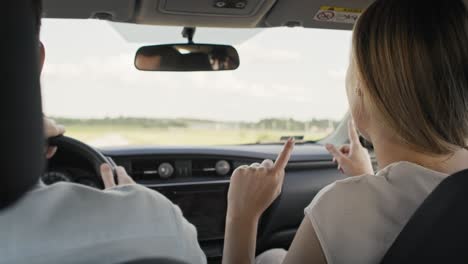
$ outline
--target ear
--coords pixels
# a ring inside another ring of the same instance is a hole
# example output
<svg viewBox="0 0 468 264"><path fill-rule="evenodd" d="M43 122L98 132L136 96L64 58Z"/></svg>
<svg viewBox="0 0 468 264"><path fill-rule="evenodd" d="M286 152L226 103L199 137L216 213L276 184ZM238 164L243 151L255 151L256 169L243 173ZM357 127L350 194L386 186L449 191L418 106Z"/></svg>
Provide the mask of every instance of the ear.
<svg viewBox="0 0 468 264"><path fill-rule="evenodd" d="M39 71L41 75L43 67L45 60L45 48L42 42L40 40L39 43Z"/></svg>

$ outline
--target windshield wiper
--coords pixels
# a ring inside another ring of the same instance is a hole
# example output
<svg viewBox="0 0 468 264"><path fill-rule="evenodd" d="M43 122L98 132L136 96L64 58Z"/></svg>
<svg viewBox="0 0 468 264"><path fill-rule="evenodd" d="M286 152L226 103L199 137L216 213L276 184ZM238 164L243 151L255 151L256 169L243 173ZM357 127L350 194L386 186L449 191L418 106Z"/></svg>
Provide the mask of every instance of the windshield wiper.
<svg viewBox="0 0 468 264"><path fill-rule="evenodd" d="M302 141L304 140L304 136L302 135L298 136L281 136L280 141L284 141L284 142L290 139L291 138L295 138L293 139L297 142Z"/></svg>
<svg viewBox="0 0 468 264"><path fill-rule="evenodd" d="M300 145L307 144L315 144L318 142L314 140L309 140L305 141L304 138L304 136L282 136L280 139L280 141L273 141L269 142L265 141L266 142L258 141L254 143L242 144L245 145L281 145L285 143L291 137L295 139L296 144L302 144Z"/></svg>

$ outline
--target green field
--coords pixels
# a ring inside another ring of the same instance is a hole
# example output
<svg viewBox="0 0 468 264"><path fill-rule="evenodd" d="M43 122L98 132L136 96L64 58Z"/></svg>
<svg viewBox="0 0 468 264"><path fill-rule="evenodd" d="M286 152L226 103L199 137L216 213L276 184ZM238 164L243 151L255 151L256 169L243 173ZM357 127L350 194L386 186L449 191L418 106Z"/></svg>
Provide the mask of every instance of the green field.
<svg viewBox="0 0 468 264"><path fill-rule="evenodd" d="M322 138L331 133L338 123L334 121L313 119L308 121L299 121L292 119L263 119L257 122L241 122L186 119L181 118L169 119L131 118L126 117L95 119L74 119L57 117L53 119L66 127L66 135L76 138L91 145L100 147L105 146L150 145L225 145L279 142L282 136L304 136L305 141L314 141Z"/></svg>
<svg viewBox="0 0 468 264"><path fill-rule="evenodd" d="M78 125L68 125L66 128L66 135L76 138L94 146L112 146L135 145L219 145L244 144L260 142L278 142L281 136L292 136L301 135L305 136L305 140L316 140L322 138L328 134L327 131L310 133L305 134L304 131L290 131L274 130L252 129L220 129L198 128L186 127L188 128L161 128L124 125L113 126L109 125L94 125L90 126Z"/></svg>

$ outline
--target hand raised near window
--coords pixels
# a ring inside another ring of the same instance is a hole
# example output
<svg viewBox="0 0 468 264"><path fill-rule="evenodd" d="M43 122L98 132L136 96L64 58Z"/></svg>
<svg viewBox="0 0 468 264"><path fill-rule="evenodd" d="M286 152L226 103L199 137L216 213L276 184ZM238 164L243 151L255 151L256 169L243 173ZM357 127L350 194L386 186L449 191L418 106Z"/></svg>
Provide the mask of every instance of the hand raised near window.
<svg viewBox="0 0 468 264"><path fill-rule="evenodd" d="M338 169L343 173L348 176L357 176L367 174L374 174L372 164L368 150L362 146L361 142L360 142L358 133L353 121L350 120L348 123L348 135L349 133L350 144L343 145L339 149L335 146L331 144L327 144L326 148L334 158L334 161L338 163Z"/></svg>

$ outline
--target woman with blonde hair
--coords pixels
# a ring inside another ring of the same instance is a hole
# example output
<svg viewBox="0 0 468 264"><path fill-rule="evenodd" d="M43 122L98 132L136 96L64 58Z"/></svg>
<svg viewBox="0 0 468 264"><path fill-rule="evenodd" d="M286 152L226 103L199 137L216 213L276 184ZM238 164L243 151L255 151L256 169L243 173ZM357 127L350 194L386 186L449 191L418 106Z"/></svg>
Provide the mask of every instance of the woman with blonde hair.
<svg viewBox="0 0 468 264"><path fill-rule="evenodd" d="M350 144L338 148L332 145L326 146L342 170L349 178L335 182L321 190L305 210L305 217L288 252L279 250L264 253L257 259L257 263L379 263L411 216L435 187L449 175L468 168L468 153L466 141L468 134L468 12L462 0L438 1L377 0L361 15L354 29L351 59L347 76L346 87L352 120L348 125ZM295 142L289 140L275 163L267 160L262 163L238 168L233 174L229 191L223 264L254 263L257 226L260 216L279 194L284 176L284 170ZM374 174L368 152L359 142L359 134L374 144L375 154L380 170Z"/></svg>

